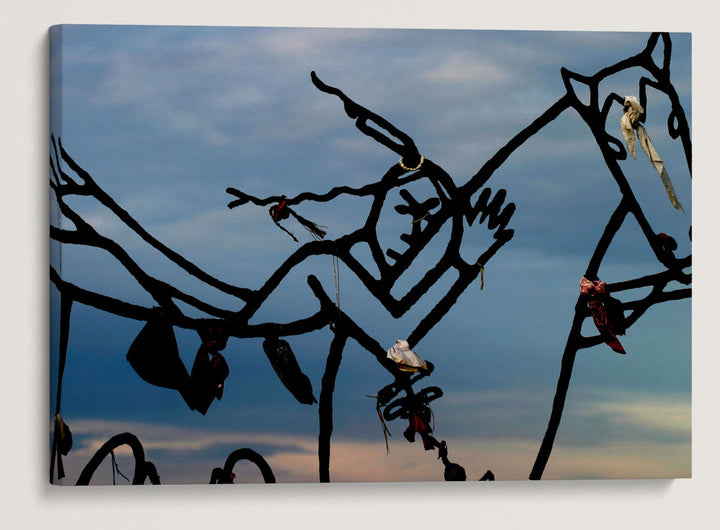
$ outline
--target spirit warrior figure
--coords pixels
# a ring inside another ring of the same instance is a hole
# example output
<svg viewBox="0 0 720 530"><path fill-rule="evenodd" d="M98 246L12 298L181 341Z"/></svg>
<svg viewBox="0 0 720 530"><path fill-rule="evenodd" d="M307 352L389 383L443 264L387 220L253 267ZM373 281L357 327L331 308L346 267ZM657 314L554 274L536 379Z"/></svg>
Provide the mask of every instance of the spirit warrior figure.
<svg viewBox="0 0 720 530"><path fill-rule="evenodd" d="M481 178L459 188L444 170L419 153L412 139L379 116L353 102L340 91L326 85L313 73L312 82L320 89L340 98L359 129L400 155L399 162L390 167L380 180L357 189L340 185L321 195L303 193L295 197L276 196L260 199L231 188L227 192L236 197L229 205L232 209L248 202L269 207L270 218L279 225L291 216L312 233L313 240L302 245L256 290L232 286L213 278L156 240L99 188L92 179L59 144L51 183L57 194L61 212L77 226L75 231L52 228L52 237L63 243L87 244L105 249L121 262L154 299L160 308L143 308L87 291L63 281L53 268L50 274L63 295L63 334L66 338L70 307L74 300L127 317L148 321L130 348L128 359L140 376L150 383L178 390L190 408L205 414L215 396L220 398L227 367L220 353L229 338L264 337L263 348L279 378L300 403L313 404L316 400L309 380L302 371L287 338L330 326L334 333L319 396L320 436L319 449L320 481L329 481L329 465L333 391L345 344L350 337L372 354L393 376L393 381L378 392L378 411L385 409L381 417L390 421L399 417L409 420L406 438L411 441L415 432L419 433L427 450L440 448L442 444L431 435L428 404L443 394L439 387L428 387L416 392L412 385L432 372L433 365L429 362L417 370L393 359L386 349L341 309L338 296L333 302L314 275L307 276L307 283L317 302L306 317L289 322L250 324L250 320L294 267L312 256L331 255L337 268L342 263L359 278L365 287L395 318L400 318L450 270L457 272L455 281L403 341L410 351L452 307L465 289L483 272L485 264L514 234L506 227L515 209L514 203L505 204L506 191L483 188ZM98 235L63 199L74 193L93 195L163 255L210 286L235 296L244 304L236 313L212 306L149 276L116 244ZM325 230L296 213L295 207L306 201L327 202L342 195L373 198L363 227L334 239L325 239ZM421 279L400 299L390 295L394 285L445 224L450 223L450 239L441 256L429 266ZM405 203L394 206L397 213L407 219L407 231L400 238L407 248L402 252L390 248L384 253L378 240L378 220L389 193L397 188ZM485 223L493 235L493 243L472 262L467 262L459 255L465 229ZM173 331L173 326L197 330L201 343L192 373L188 374L179 359ZM350 252L358 245L367 245L380 274L376 279ZM429 182L436 195L420 202L407 187L419 181ZM174 300L179 300L208 314L209 318L196 319L186 316ZM60 168L62 158L83 182L78 183ZM478 198L471 204L471 195L480 191ZM388 133L372 128L370 122ZM60 354L64 360L65 345Z"/></svg>

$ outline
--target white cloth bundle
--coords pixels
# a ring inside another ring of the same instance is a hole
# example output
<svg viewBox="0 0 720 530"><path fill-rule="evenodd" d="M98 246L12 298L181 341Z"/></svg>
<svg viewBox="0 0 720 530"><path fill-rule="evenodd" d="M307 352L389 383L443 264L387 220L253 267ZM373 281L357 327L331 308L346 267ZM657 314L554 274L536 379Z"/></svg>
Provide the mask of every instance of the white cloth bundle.
<svg viewBox="0 0 720 530"><path fill-rule="evenodd" d="M395 344L387 351L387 358L395 362L401 371L413 372L426 371L428 370L426 362L410 349L408 341L403 340L397 340Z"/></svg>
<svg viewBox="0 0 720 530"><path fill-rule="evenodd" d="M622 133L631 156L636 160L636 148L635 133L642 149L648 157L658 173L664 185L669 198L675 208L684 211L676 195L672 184L663 162L651 142L646 130L639 122L640 115L644 113L644 110L635 96L625 96L624 104L627 109L624 113L620 121Z"/></svg>

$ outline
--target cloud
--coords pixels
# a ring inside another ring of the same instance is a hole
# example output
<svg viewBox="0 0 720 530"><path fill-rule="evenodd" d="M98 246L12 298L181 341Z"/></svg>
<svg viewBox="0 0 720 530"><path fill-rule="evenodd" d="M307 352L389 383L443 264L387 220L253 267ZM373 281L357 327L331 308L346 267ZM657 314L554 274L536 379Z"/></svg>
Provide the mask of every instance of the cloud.
<svg viewBox="0 0 720 530"><path fill-rule="evenodd" d="M194 483L207 483L212 468L221 466L231 449L243 447L271 447L264 455L279 483L318 483L317 438L275 433L260 433L186 429L175 426L92 420L74 420L71 426L77 444L64 460L67 476L62 484L72 484L82 468L99 447L115 433L133 432L144 446L146 459L156 464L163 484ZM557 444L545 477L549 479L597 478L662 478L690 476L688 443L649 444L635 440L615 440L592 450L565 444ZM381 436L374 442L361 442L335 436L331 446L331 478L333 482L400 482L441 481L444 468L434 451L424 451L420 442L411 444L401 437L391 437L389 455ZM464 466L469 480L477 480L490 468L498 480L526 480L538 449L538 442L513 438L484 439L457 437L449 441L449 459ZM254 466L239 461L235 467L236 483L262 481ZM133 469L128 448L122 447L115 452L120 468L126 470ZM93 483L108 483L110 475L104 466Z"/></svg>
<svg viewBox="0 0 720 530"><path fill-rule="evenodd" d="M344 55L343 49L361 43L374 42L387 42L395 37L392 32L385 32L374 29L349 29L327 28L310 30L306 28L297 28L275 29L269 28L258 32L256 42L260 51L287 61L295 61L310 54L315 54L320 50L333 55Z"/></svg>
<svg viewBox="0 0 720 530"><path fill-rule="evenodd" d="M74 420L71 426L76 445L64 462L68 477L64 483L69 483L76 479L84 465L101 446L115 433L130 432L136 435L144 447L146 458L156 465L161 476L170 479L164 483L206 482L213 467L219 466L225 461L227 448L272 446L272 451L264 455L279 482L317 482L317 438L274 433L249 433L212 430L201 431L173 426L127 422L88 420ZM331 468L334 482L399 481L437 480L441 475L442 467L431 454L425 454L421 447L412 446L409 451L398 449L387 456L382 438L373 444L339 439L333 441ZM129 447L120 447L116 452L118 458L129 455ZM217 455L213 458L208 457L214 449ZM123 468L132 469L126 462Z"/></svg>
<svg viewBox="0 0 720 530"><path fill-rule="evenodd" d="M640 478L649 479L688 478L692 476L690 442L672 442L649 444L644 441L615 441L593 451L586 451L581 448L570 447L560 444L556 446L543 478L548 479L634 479Z"/></svg>
<svg viewBox="0 0 720 530"><path fill-rule="evenodd" d="M494 64L488 61L479 60L476 54L464 53L454 55L448 58L442 63L423 73L421 77L431 81L443 83L473 83L475 90L480 85L496 83L501 82L507 79L505 71Z"/></svg>
<svg viewBox="0 0 720 530"><path fill-rule="evenodd" d="M83 419L72 421L72 432L82 440L82 446L72 450L76 456L91 456L106 442L105 433L112 432L132 432L140 439L146 452L157 451L198 452L215 447L236 444L251 444L278 445L282 447L306 447L307 439L290 435L281 435L266 433L245 433L190 429L176 426L123 421Z"/></svg>
<svg viewBox="0 0 720 530"><path fill-rule="evenodd" d="M684 447L684 458L690 459L691 409L688 394L660 394L652 392L618 392L592 389L579 389L568 397L556 446L556 454L570 449L574 454L603 455L608 451L620 452L619 443L628 444L633 448L643 445L661 453L661 447ZM438 424L450 439L465 437L475 439L479 445L504 440L513 440L538 446L552 406L553 389L538 385L537 388L510 388L461 392L449 391L434 406Z"/></svg>
<svg viewBox="0 0 720 530"><path fill-rule="evenodd" d="M662 396L634 393L622 393L610 395L606 392L598 392L596 397L582 400L577 412L579 416L587 418L603 418L609 423L641 433L654 433L664 435L680 436L684 438L689 437L691 426L691 405L689 396Z"/></svg>
<svg viewBox="0 0 720 530"><path fill-rule="evenodd" d="M564 93L558 69L564 65L586 74L642 48L645 36L628 35L331 30L187 28L103 28L91 45L67 41L64 132L77 131L73 149L90 151L96 162L87 168L109 175L108 191L160 240L220 278L245 286L268 275L296 245L269 221L266 208L246 207L230 211L204 188L234 185L256 195L326 190L339 183L361 185L378 179L398 156L358 132L335 96L318 93L309 81L309 70L315 67L322 78L413 136L422 152L454 174L471 175L510 138ZM536 452L555 388L543 394L526 389L458 393L456 389L477 385L476 374L489 367L493 384L515 385L518 372L550 388L556 375L557 355L546 355L550 339L565 340L569 318L559 309L573 310L579 276L619 196L584 125L570 127L563 117L515 153L488 183L495 190L504 186L519 208L510 224L517 234L486 270L483 300L464 298L426 340L437 340L437 379L452 371L437 419L451 446L451 458L465 466L473 478L492 468L499 479L526 478ZM689 472L689 404L683 397L636 394L577 395L568 409L548 477L672 476ZM265 448L279 479L286 481L317 481L316 438L272 433L240 433L219 429L204 431L131 422L89 422L70 422L78 443L68 459L71 478L110 435L127 430L138 434L166 482L206 482L211 468L222 463L230 447L245 445ZM333 480L439 480L443 468L432 453L395 435L389 457L380 436L366 444L350 436L339 423L332 451ZM159 278L173 283L180 278L166 268L167 260L150 258L140 251L148 245L129 237L98 210L89 209L87 219L141 258ZM303 215L343 234L356 219L348 201L325 215L317 205L303 205ZM98 261L68 261L76 273L129 297L124 284ZM464 369L453 369L451 348L491 344L498 353L476 358ZM610 248L618 278L638 255L637 237ZM374 337L387 332L392 340L402 324L357 303L358 313L369 313ZM310 262L278 290L299 308L308 290L303 277ZM252 426L276 423L265 400L241 404L254 414ZM343 268L343 305L355 304L352 278ZM109 397L123 382L110 378L102 384ZM357 435L370 439L364 420L357 420ZM330 258L319 264L331 285ZM286 314L270 303L269 320ZM348 406L343 414L355 418L358 410ZM252 469L242 479L258 480ZM650 222L668 232L666 222ZM610 439L617 432L623 433L623 441ZM485 428L479 436L474 420ZM80 386L83 398L92 391ZM258 374L247 368L248 380Z"/></svg>

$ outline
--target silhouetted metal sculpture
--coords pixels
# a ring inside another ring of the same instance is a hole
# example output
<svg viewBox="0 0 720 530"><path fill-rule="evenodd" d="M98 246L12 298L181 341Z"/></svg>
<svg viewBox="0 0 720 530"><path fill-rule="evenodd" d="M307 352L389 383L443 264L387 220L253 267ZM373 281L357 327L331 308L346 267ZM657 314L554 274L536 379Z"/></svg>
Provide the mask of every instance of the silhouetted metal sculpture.
<svg viewBox="0 0 720 530"><path fill-rule="evenodd" d="M137 437L131 433L123 433L114 436L105 443L94 455L82 471L75 485L89 485L91 479L101 462L109 455L113 454L114 449L123 445L127 445L131 448L135 461L134 476L133 474L132 485L143 485L147 479L154 485L160 485L160 479L156 468L153 463L145 460L145 455L143 446Z"/></svg>
<svg viewBox="0 0 720 530"><path fill-rule="evenodd" d="M268 208L272 220L285 230L279 222L292 216L312 233L313 240L298 247L257 290L231 285L213 277L157 240L102 190L90 176L53 137L50 184L55 193L61 214L74 224L74 231L50 226L50 237L59 243L92 246L109 252L137 281L160 307L144 307L84 289L68 282L51 266L50 276L61 297L60 365L56 414L60 414L60 397L72 303L76 302L131 319L153 322L160 312L167 325L163 333L176 327L198 331L201 351L210 351L214 363L228 338L265 338L263 347L279 377L300 403L311 404L316 400L309 382L285 338L331 327L333 334L319 396L319 477L322 482L329 481L330 444L333 427L333 395L344 346L351 338L369 352L394 379L376 394L378 411L387 422L402 417L410 422L404 436L411 442L419 434L426 449L438 449L449 480L465 479L465 470L448 459L446 443L435 438L428 422L429 403L443 394L439 387L413 388L432 372L432 362L426 371L406 372L386 356L386 349L340 308L339 299L333 301L313 274L306 281L318 304L315 312L293 322L249 324L253 317L290 271L310 257L326 255L348 268L395 319L402 317L450 269L457 274L455 281L406 338L409 347L414 347L449 311L469 285L474 282L497 251L513 237L513 230L507 227L516 208L502 188L495 193L484 184L515 150L566 110L574 110L588 126L623 197L609 221L583 275L589 280L597 280L597 271L614 236L629 214L637 220L649 245L663 269L656 274L605 286L608 294L652 285L652 292L642 299L620 303L615 313L625 317L624 329L633 325L649 307L665 301L691 297L690 289L667 290L673 282L689 286L691 257L677 258L650 226L617 162L628 156L621 142L606 131L605 124L612 106L625 100L613 93L600 105L597 85L610 75L635 66L645 69L652 78L640 78L640 103L645 107L647 86L666 93L672 105L667 127L672 138L680 138L690 169L691 147L688 123L669 75L671 44L668 34L652 34L644 51L587 77L562 69L562 75L567 91L556 103L502 147L463 186L457 186L450 175L419 152L412 138L381 117L356 103L340 90L323 83L313 71L310 79L319 90L338 97L360 131L401 156L380 180L360 187L337 186L322 194L306 192L293 197L278 195L260 198L231 187L226 191L235 198L227 206L232 209L250 203ZM65 201L72 195L92 196L152 247L200 281L238 299L243 305L238 311L230 311L208 304L146 273L121 246L100 234ZM565 351L549 425L530 477L541 479L559 425L576 352L606 341L605 333L590 337L581 336L582 321L590 315L585 294L579 296ZM326 239L325 230L297 214L297 207L308 201L327 202L344 195L372 199L368 215L361 228L333 239ZM405 203L395 206L396 213L408 217L408 232L400 237L408 247L403 251L381 249L376 226L390 191L398 189ZM425 247L449 223L451 238L440 258L428 267L423 277L399 299L390 294L393 287ZM464 232L477 223L493 231L494 242L472 262L465 261L460 253ZM404 186L420 180L428 181L437 196L419 202ZM374 275L350 253L358 245L367 245L379 275ZM583 104L573 91L573 83L583 83L590 91L590 105ZM210 315L201 319L188 317L176 300ZM661 38L664 46L663 65L656 65L651 56ZM481 480L495 479L489 470ZM62 169L63 161L74 175ZM223 481L216 472L214 482Z"/></svg>
<svg viewBox="0 0 720 530"><path fill-rule="evenodd" d="M598 85L606 78L622 70L637 67L645 69L652 78L641 77L639 84L640 104L646 108L648 86L666 94L672 108L667 119L668 133L672 138L681 140L690 175L692 171L692 153L689 126L677 93L670 79L671 41L669 35L655 33L649 38L646 48L638 54L604 69L589 77L562 69L562 76L567 92L553 107L554 111L545 118L540 123L562 110L573 108L591 129L606 164L622 194L622 199L610 219L593 253L584 275L588 280L597 280L597 273L612 240L629 215L634 217L663 270L656 274L607 285L607 292L615 293L652 285L651 293L640 299L622 303L621 312L631 311L625 319L625 327L629 328L653 305L667 301L691 297L691 288L667 289L671 285L691 285L691 273L683 271L691 265L691 255L677 259L646 218L618 162L627 158L627 152L621 142L606 131L607 118L613 104L625 105L625 98L613 93L608 96L600 108ZM549 458L560 421L576 355L579 350L597 345L606 341L604 336L584 337L581 332L583 320L589 316L586 297L580 294L575 309L575 313L563 355L556 393L547 430L531 473L530 479L540 479ZM586 105L577 97L572 86L573 81L587 85L590 93L590 104ZM653 55L662 38L663 65L654 64ZM647 115L642 115L639 121L644 122Z"/></svg>
<svg viewBox="0 0 720 530"><path fill-rule="evenodd" d="M260 471L265 483L275 483L276 479L269 465L266 461L260 454L253 450L248 448L242 448L234 451L228 455L223 468L214 468L211 474L210 484L232 484L235 477L233 473L233 469L236 463L241 460L248 460L257 466Z"/></svg>

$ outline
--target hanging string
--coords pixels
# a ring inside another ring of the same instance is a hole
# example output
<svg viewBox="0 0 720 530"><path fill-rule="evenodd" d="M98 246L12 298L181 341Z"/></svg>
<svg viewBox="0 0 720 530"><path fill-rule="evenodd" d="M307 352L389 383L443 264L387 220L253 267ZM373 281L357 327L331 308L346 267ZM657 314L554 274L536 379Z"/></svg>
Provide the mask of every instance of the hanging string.
<svg viewBox="0 0 720 530"><path fill-rule="evenodd" d="M484 263L480 262L480 259L478 259L475 264L480 266L480 290L483 290L484 286Z"/></svg>
<svg viewBox="0 0 720 530"><path fill-rule="evenodd" d="M324 238L326 234L326 227L322 226L302 217L289 207L284 199L279 204L271 206L268 211L275 224L285 232L292 237L294 241L298 242L298 240L294 235L294 234L282 226L279 221L288 219L291 214L311 235L316 241Z"/></svg>
<svg viewBox="0 0 720 530"><path fill-rule="evenodd" d="M339 311L340 309L340 278L339 259L337 255L333 254L332 258L334 281L335 292L336 300L336 304Z"/></svg>
<svg viewBox="0 0 720 530"><path fill-rule="evenodd" d="M367 397L376 399L376 411L378 416L380 420L383 431L385 441L386 449L386 454L390 455L389 454L389 445L388 436L392 436L388 429L383 417L380 407L380 402L378 396L364 395Z"/></svg>
<svg viewBox="0 0 720 530"><path fill-rule="evenodd" d="M410 224L414 224L421 221L425 219L429 216L430 212L427 212L421 217L417 219L412 220Z"/></svg>
<svg viewBox="0 0 720 530"><path fill-rule="evenodd" d="M325 238L326 232L326 227L318 225L317 224L302 217L296 213L292 210L288 209L288 210L300 223L311 235L315 240L320 240Z"/></svg>
<svg viewBox="0 0 720 530"><path fill-rule="evenodd" d="M339 259L337 255L337 248L336 245L333 254L331 255L332 259L332 266L333 272L335 293L335 297L337 312L337 318L340 319L340 269L339 267L340 263ZM335 331L334 321L331 320L329 326L331 331Z"/></svg>
<svg viewBox="0 0 720 530"><path fill-rule="evenodd" d="M120 471L115 458L114 451L113 449L111 452L112 481L112 485L116 485L116 472L121 476L128 482L130 482L127 476L126 476Z"/></svg>

